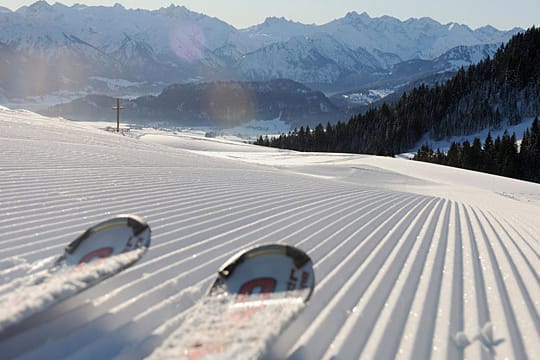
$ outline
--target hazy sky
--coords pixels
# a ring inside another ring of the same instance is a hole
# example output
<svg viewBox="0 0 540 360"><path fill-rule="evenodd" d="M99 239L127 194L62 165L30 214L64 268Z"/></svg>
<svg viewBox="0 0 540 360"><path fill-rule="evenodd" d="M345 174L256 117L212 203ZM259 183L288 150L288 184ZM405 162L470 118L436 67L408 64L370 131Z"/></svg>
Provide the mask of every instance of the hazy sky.
<svg viewBox="0 0 540 360"><path fill-rule="evenodd" d="M456 22L468 25L475 28L489 24L502 30L506 30L518 26L524 28L540 24L540 0L187 0L183 1L165 0L83 0L73 1L65 0L60 2L66 5L81 3L88 5L101 5L110 6L116 3L120 3L127 8L138 8L155 9L168 6L172 3L185 6L190 10L216 17L233 25L238 28L242 28L261 23L268 16L283 16L288 19L309 24L314 23L321 24L344 16L348 11L366 12L372 17L388 15L404 20L413 17L417 18L426 16L434 19L444 24L450 22ZM36 0L0 0L0 5L14 10L24 5L31 5ZM55 1L48 1L51 5Z"/></svg>

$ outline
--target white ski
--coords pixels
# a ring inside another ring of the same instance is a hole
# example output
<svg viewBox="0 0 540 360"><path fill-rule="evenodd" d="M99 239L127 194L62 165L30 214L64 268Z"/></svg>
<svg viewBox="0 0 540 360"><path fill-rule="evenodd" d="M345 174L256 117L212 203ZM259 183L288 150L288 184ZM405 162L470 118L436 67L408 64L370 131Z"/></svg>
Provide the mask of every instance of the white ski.
<svg viewBox="0 0 540 360"><path fill-rule="evenodd" d="M45 310L51 306L90 287L116 274L137 262L143 255L150 245L151 231L148 225L139 217L132 215L122 215L102 222L90 228L66 247L64 253L56 260L51 268L32 275L24 279L22 285L0 297L0 332L9 331L9 327L21 322L32 315Z"/></svg>
<svg viewBox="0 0 540 360"><path fill-rule="evenodd" d="M295 318L305 306L314 289L314 274L311 260L303 251L287 245L271 244L250 249L239 254L224 264L218 273L218 277L206 296L187 312L183 324L167 338L162 345L151 354L150 359L165 359L169 358L182 359L255 359L261 357L273 341Z"/></svg>

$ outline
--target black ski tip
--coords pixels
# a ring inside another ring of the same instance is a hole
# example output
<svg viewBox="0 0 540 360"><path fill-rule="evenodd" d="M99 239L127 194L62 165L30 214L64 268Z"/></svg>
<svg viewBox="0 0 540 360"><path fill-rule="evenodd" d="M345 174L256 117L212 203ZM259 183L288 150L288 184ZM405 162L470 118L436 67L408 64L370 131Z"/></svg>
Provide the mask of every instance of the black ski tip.
<svg viewBox="0 0 540 360"><path fill-rule="evenodd" d="M237 278L237 269L242 268L245 263L250 262L259 258L264 258L267 256L278 255L289 259L289 264L293 266L298 271L302 270L302 274L309 274L305 279L307 286L300 288L309 290L303 299L306 303L310 298L313 292L315 283L315 276L310 257L303 251L293 246L285 244L278 244L272 243L249 248L238 253L223 264L218 271L218 276L208 291L208 295L214 296L223 293L230 293L229 287L230 281L236 281L232 279ZM278 278L281 284L285 283L289 286L297 283L298 279L297 275L287 273L286 275ZM274 278L275 273L271 272L265 278ZM276 268L279 274L281 269ZM236 289L231 292L235 293Z"/></svg>
<svg viewBox="0 0 540 360"><path fill-rule="evenodd" d="M293 258L296 267L299 268L303 267L306 264L311 261L310 257L303 251L295 247L288 245L286 245L286 250L287 256Z"/></svg>
<svg viewBox="0 0 540 360"><path fill-rule="evenodd" d="M119 225L126 225L133 229L133 235L136 236L140 234L147 229L151 231L149 226L144 219L137 215L129 214L115 216L103 221L93 226L88 229L81 235L70 243L65 247L65 252L68 254L72 254L77 248L81 243L93 234L102 230L107 227Z"/></svg>
<svg viewBox="0 0 540 360"><path fill-rule="evenodd" d="M269 254L274 253L279 254L283 254L293 259L294 264L297 268L301 268L306 264L311 261L310 257L303 251L293 246L285 244L264 244L266 245L255 246L244 250L228 261L218 270L218 273L221 277L226 278L232 274L237 266L245 261L246 259L263 254Z"/></svg>

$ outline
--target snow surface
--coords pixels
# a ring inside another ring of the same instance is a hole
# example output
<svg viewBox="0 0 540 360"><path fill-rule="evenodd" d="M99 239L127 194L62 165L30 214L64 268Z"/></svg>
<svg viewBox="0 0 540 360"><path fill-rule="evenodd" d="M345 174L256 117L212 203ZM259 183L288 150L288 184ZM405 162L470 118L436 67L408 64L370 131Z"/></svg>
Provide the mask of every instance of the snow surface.
<svg viewBox="0 0 540 360"><path fill-rule="evenodd" d="M259 358L263 356L268 339L274 340L277 336L298 314L304 306L302 298L286 299L268 299L263 302L257 301L237 303L236 296L229 296L211 297L205 298L184 314L179 328L169 336L165 342L150 355L149 360L170 359L191 359L195 358L216 359L226 359ZM137 355L123 352L120 357L130 359Z"/></svg>
<svg viewBox="0 0 540 360"><path fill-rule="evenodd" d="M73 295L102 279L113 275L137 260L143 255L145 249L137 249L124 254L120 254L98 262L99 266L94 263L81 266L68 267L64 269L61 268L55 272L49 272L48 269L24 278L22 284L14 289L9 289L0 299L0 306L2 310L0 314L0 332L38 312L42 311L58 301ZM9 288L12 283L8 283L5 287Z"/></svg>
<svg viewBox="0 0 540 360"><path fill-rule="evenodd" d="M353 93L347 94L343 96L346 100L354 104L367 105L382 99L394 93L397 89L373 89L371 90L367 90L367 92Z"/></svg>
<svg viewBox="0 0 540 360"><path fill-rule="evenodd" d="M540 222L540 185L501 177L405 160L362 155L303 153L262 148L220 139L147 129L133 129L124 135L107 132L92 126L0 107L0 286L19 286L21 277L63 252L63 247L90 226L118 213L135 213L145 218L152 228L152 246L141 261L129 269L0 333L1 358L42 359L86 359L148 356L183 322L182 318L206 292L219 266L244 247L271 242L289 243L306 251L314 261L317 284L310 302L296 320L271 344L268 358L321 359L449 358L453 359L540 358Z"/></svg>

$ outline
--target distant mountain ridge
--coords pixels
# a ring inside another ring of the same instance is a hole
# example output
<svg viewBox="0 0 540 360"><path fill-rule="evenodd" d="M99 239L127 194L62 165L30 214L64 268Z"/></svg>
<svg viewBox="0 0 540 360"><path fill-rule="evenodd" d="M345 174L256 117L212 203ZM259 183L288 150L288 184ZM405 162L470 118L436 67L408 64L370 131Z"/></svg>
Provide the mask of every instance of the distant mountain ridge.
<svg viewBox="0 0 540 360"><path fill-rule="evenodd" d="M228 81L205 83L176 84L168 86L157 96L144 96L129 100L122 100L122 120L144 125L179 126L213 126L225 128L243 124L252 120L268 120L279 119L293 127L301 125L332 121L345 116L322 92L314 91L299 83L284 79L262 82L250 82ZM58 104L40 113L52 116L61 116L75 120L111 121L112 116L111 106L116 102L112 97L100 95L90 95L65 104Z"/></svg>
<svg viewBox="0 0 540 360"><path fill-rule="evenodd" d="M489 26L473 30L466 26L452 23L444 25L428 18L401 20L390 17L371 18L365 13L351 12L344 17L322 25L307 25L280 18L269 18L261 24L240 30L220 20L174 5L156 10L127 9L118 4L111 7L78 5L68 6L40 1L14 11L0 10L0 99L57 94L82 93L104 93L115 95L158 93L165 85L182 82L226 80L232 79L254 81L262 81L285 77L318 88L342 89L377 81L398 81L393 77L394 67L406 61L417 60L432 61L458 45L466 53L467 48L490 44L500 45L521 29L501 31ZM128 88L111 88L110 82L102 79L125 80L137 84ZM406 79L414 79L418 73L412 68ZM463 59L455 59L466 65L470 62L465 54Z"/></svg>
<svg viewBox="0 0 540 360"><path fill-rule="evenodd" d="M441 24L431 18L409 19L404 21L388 16L372 18L366 13L359 14L353 11L349 13L344 17L322 25L305 25L292 22L283 18L269 18L262 24L245 29L253 36L257 35L262 38L266 39L266 43L282 42L295 36L311 36L317 33L327 33L346 46L353 49L362 48L370 52L386 53L396 55L403 61L415 58L432 59L437 57L454 47L496 43L500 44L507 41L511 35L524 29L515 28L508 31L501 31L491 26L486 26L473 30L465 25L455 23Z"/></svg>

